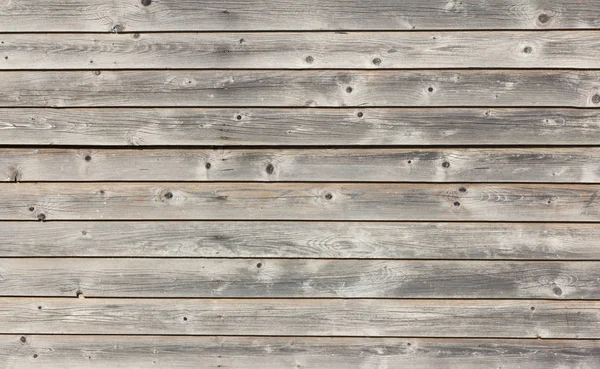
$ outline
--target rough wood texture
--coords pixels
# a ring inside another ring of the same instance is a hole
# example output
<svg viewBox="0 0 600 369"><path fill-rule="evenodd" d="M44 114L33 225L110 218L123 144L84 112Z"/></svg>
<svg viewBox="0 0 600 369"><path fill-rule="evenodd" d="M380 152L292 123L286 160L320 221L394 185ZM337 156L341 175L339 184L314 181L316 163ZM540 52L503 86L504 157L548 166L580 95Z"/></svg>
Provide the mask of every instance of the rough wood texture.
<svg viewBox="0 0 600 369"><path fill-rule="evenodd" d="M562 145L596 145L600 143L600 109L457 109L248 109L104 109L0 109L0 135L4 144L27 145L101 145L108 146L131 145L269 145L466 145Z"/></svg>
<svg viewBox="0 0 600 369"><path fill-rule="evenodd" d="M178 68L201 69L223 69L230 68L251 69L362 68L511 68L600 68L600 48L599 33L595 31L543 32L483 32L430 32L332 33L192 33L183 35L176 33L121 34L12 34L2 35L1 55L9 58L0 59L0 69L24 70L29 69L169 69Z"/></svg>
<svg viewBox="0 0 600 369"><path fill-rule="evenodd" d="M318 222L177 222L68 222L59 221L42 223L20 222L0 222L0 234L11 237L0 237L0 257L27 257L36 256L59 257L149 257L296 258L431 259L445 259L600 260L600 227L594 224L494 223L430 223Z"/></svg>
<svg viewBox="0 0 600 369"><path fill-rule="evenodd" d="M371 184L308 183L178 183L73 183L66 186L60 183L3 183L0 187L0 220L113 220L152 219L175 220L179 219L198 220L366 220L542 221L600 222L600 203L598 199L599 185L523 184Z"/></svg>
<svg viewBox="0 0 600 369"><path fill-rule="evenodd" d="M0 149L0 181L169 181L329 181L352 182L513 182L600 183L600 149L587 147L578 149L512 149L349 149L327 150L323 149L217 150L159 150L47 149ZM451 163L448 168L444 168L444 162Z"/></svg>
<svg viewBox="0 0 600 369"><path fill-rule="evenodd" d="M69 298L1 298L0 303L0 319L3 323L0 329L2 333L26 334L33 332L40 334L96 334L229 335L338 336L453 337L552 338L600 338L600 301L494 300L408 300L374 299L365 300L323 299L95 299Z"/></svg>
<svg viewBox="0 0 600 369"><path fill-rule="evenodd" d="M47 0L42 3L34 0L4 1L0 6L0 32L43 32L80 31L107 32L160 31L175 30L179 31L212 30L228 31L241 30L413 30L436 29L543 29L566 28L599 28L600 24L596 10L587 0L572 0L568 2L541 0L530 2L511 0L434 0L419 2L404 0L377 0L366 2L359 0L304 0L300 1L282 0L261 1L231 0L208 0L200 2L179 2L149 1L143 4L138 0L113 1L103 0L91 3L84 0Z"/></svg>
<svg viewBox="0 0 600 369"><path fill-rule="evenodd" d="M276 71L113 71L3 72L0 81L0 107L95 107L99 106L144 107L222 107L226 106L245 107L316 107L374 106L386 107L485 106L600 107L600 84L597 71L529 70L507 70L379 71L349 71L280 70Z"/></svg>
<svg viewBox="0 0 600 369"><path fill-rule="evenodd" d="M415 369L447 368L478 369L489 367L534 369L565 368L594 369L600 365L600 341L471 339L375 338L267 337L199 337L81 336L67 336L5 335L0 337L0 363L5 361L10 369L29 369L36 366L51 369L81 368L84 364L97 369L146 369L155 365L172 368L197 369L200 362L205 367L282 369L289 368L368 369L405 367Z"/></svg>
<svg viewBox="0 0 600 369"><path fill-rule="evenodd" d="M486 261L389 261L348 260L172 259L0 259L1 296L31 296L64 297L82 295L89 297L197 298L202 297L259 298L422 298L446 299L453 298L600 299L600 269L597 262L530 262Z"/></svg>

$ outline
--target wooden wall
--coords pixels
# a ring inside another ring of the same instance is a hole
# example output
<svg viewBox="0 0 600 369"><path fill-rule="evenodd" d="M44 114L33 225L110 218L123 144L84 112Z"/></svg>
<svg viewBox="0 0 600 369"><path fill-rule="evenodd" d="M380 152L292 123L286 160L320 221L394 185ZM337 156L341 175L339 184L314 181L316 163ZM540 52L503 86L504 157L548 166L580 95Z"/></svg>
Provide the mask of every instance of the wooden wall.
<svg viewBox="0 0 600 369"><path fill-rule="evenodd" d="M0 369L289 368L365 369L394 368L594 369L600 367L600 10L592 0L520 0L187 0L2 0L0 10Z"/></svg>

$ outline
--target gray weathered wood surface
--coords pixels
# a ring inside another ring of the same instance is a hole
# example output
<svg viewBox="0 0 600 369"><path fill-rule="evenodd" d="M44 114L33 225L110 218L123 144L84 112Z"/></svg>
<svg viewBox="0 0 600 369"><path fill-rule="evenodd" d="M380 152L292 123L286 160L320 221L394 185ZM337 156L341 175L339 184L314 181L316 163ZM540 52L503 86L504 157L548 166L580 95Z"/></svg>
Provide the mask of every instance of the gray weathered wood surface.
<svg viewBox="0 0 600 369"><path fill-rule="evenodd" d="M60 183L3 183L0 187L0 220L113 220L153 219L174 220L181 219L196 220L371 220L536 221L600 222L599 185L531 184L418 184L290 183L189 183L182 182L155 183L72 183L67 186Z"/></svg>
<svg viewBox="0 0 600 369"><path fill-rule="evenodd" d="M486 68L492 65L497 68L600 68L600 51L599 31L503 32L391 32L261 33L190 33L183 36L179 33L93 34L3 34L1 47L0 69L22 70L31 69L170 69L176 68L219 69L235 68L260 69L366 68L371 69L402 68Z"/></svg>
<svg viewBox="0 0 600 369"><path fill-rule="evenodd" d="M597 71L541 70L504 70L346 71L284 70L238 71L108 71L13 71L3 73L0 82L0 107L96 107L100 106L133 107L337 107L355 106L404 107L478 106L501 107L600 107L600 82Z"/></svg>
<svg viewBox="0 0 600 369"><path fill-rule="evenodd" d="M363 182L513 182L600 183L600 149L595 147L584 148L486 149L297 149L290 150L222 149L197 150L165 149L140 150L72 149L0 149L0 181L22 182L35 181L265 181L322 181Z"/></svg>
<svg viewBox="0 0 600 369"><path fill-rule="evenodd" d="M600 342L586 340L450 339L404 338L376 338L266 337L228 337L94 336L0 335L0 362L6 362L11 369L28 369L38 366L48 369L80 368L84 365L98 369L146 369L153 366L166 366L171 368L196 369L200 364L205 367L278 369L298 366L302 367L340 369L373 369L385 367L406 367L417 369L445 368L478 369L489 367L538 369L557 368L579 368L591 369L600 365Z"/></svg>
<svg viewBox="0 0 600 369"><path fill-rule="evenodd" d="M10 237L0 237L0 257L77 257L246 258L425 259L553 260L600 260L600 228L595 224L523 223L453 223L373 222L299 222L173 221L71 222L57 221L53 222L0 222L0 233Z"/></svg>
<svg viewBox="0 0 600 369"><path fill-rule="evenodd" d="M254 298L477 298L542 299L600 299L600 269L597 262L449 261L332 260L190 259L53 259L0 259L1 296L28 296L73 297L81 294L87 297L197 298L202 297Z"/></svg>
<svg viewBox="0 0 600 369"><path fill-rule="evenodd" d="M19 145L69 145L80 146L225 145L229 146L252 145L280 146L401 145L600 145L600 110L592 109L501 108L497 109L480 108L468 109L457 108L415 109L402 108L388 109L370 108L310 109L267 109L263 108L197 109L186 108L170 109L120 109L102 108L80 109L0 109L0 132L4 144Z"/></svg>
<svg viewBox="0 0 600 369"><path fill-rule="evenodd" d="M144 0L0 0L0 369L242 368L289 369L445 369L597 369L600 365L600 43L600 12L590 0L299 0L212 0L190 1Z"/></svg>
<svg viewBox="0 0 600 369"><path fill-rule="evenodd" d="M182 2L148 1L143 4L138 0L115 1L102 0L91 3L85 0L46 0L42 3L34 0L3 1L0 7L0 32L58 32L65 31L84 32L184 31L207 30L231 31L240 30L412 30L439 29L556 29L599 28L600 24L595 7L585 0L558 1L542 0L527 2L516 0L432 0L416 2L407 0L374 0L367 2L359 0L272 0L268 2L253 0L209 0L198 2Z"/></svg>
<svg viewBox="0 0 600 369"><path fill-rule="evenodd" d="M600 339L599 301L494 300L328 299L131 299L43 298L0 298L0 317L3 333L27 334L34 332L41 334L104 334L197 335L249 335L312 336L336 336L455 337Z"/></svg>

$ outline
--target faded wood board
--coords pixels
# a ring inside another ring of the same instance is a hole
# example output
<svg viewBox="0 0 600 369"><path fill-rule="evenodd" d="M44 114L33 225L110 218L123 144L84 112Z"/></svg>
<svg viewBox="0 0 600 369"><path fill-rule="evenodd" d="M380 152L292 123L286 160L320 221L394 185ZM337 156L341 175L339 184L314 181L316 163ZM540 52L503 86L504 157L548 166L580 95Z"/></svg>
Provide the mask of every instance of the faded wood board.
<svg viewBox="0 0 600 369"><path fill-rule="evenodd" d="M207 297L248 298L422 298L444 299L465 298L553 299L600 299L600 269L597 262L450 261L333 260L189 259L50 259L0 259L1 296L88 297L193 298Z"/></svg>
<svg viewBox="0 0 600 369"><path fill-rule="evenodd" d="M67 186L60 183L4 183L0 185L0 220L178 220L364 220L543 221L600 222L600 203L598 199L599 185L525 184L356 184L322 183L110 183L72 183Z"/></svg>
<svg viewBox="0 0 600 369"><path fill-rule="evenodd" d="M584 148L486 149L278 149L261 150L251 149L232 150L228 149L196 150L168 149L139 150L71 149L0 149L0 181L22 182L35 181L265 181L328 181L351 182L511 182L600 183L600 149L593 147Z"/></svg>
<svg viewBox="0 0 600 369"><path fill-rule="evenodd" d="M103 106L126 107L323 107L369 106L390 107L440 107L444 106L469 107L483 106L496 107L600 107L600 82L597 71L537 70L505 70L345 71L286 70L262 71L109 71L25 71L2 72L0 82L0 107L92 107Z"/></svg>
<svg viewBox="0 0 600 369"><path fill-rule="evenodd" d="M23 145L96 145L109 146L132 145L146 146L155 145L264 145L268 146L345 145L591 145L600 145L600 109L481 109L440 108L432 109L263 109L259 108L227 109L137 109L133 108L119 109L24 109L0 109L0 136L4 144Z"/></svg>
<svg viewBox="0 0 600 369"><path fill-rule="evenodd" d="M210 0L199 2L176 2L127 0L118 2L103 0L91 3L84 0L47 0L42 4L34 0L22 0L18 2L3 2L0 8L0 32L62 32L66 31L89 32L177 31L292 30L413 30L436 29L524 29L599 28L600 24L595 8L587 0L573 0L568 2L542 1L527 2L511 0L479 1L431 0L426 2L377 0L366 2L358 0L348 0L341 3L337 0L273 0L268 2L239 0Z"/></svg>
<svg viewBox="0 0 600 369"><path fill-rule="evenodd" d="M11 369L29 369L35 366L51 369L80 368L85 365L98 369L146 369L154 365L190 369L196 369L200 361L203 367L260 368L274 369L299 366L305 368L326 367L330 369L373 369L385 367L408 367L414 369L426 369L446 367L459 367L463 369L478 369L489 367L540 369L555 368L592 368L600 366L600 341L590 340L450 339L402 338L376 338L266 337L189 337L173 336L169 337L151 336L68 336L2 335L0 339L0 362L6 362Z"/></svg>
<svg viewBox="0 0 600 369"><path fill-rule="evenodd" d="M0 331L5 334L28 334L33 331L39 334L63 334L238 335L323 336L465 337L532 338L600 338L600 301L494 300L404 300L380 299L357 300L331 299L96 299L66 298L1 298L0 303Z"/></svg>
<svg viewBox="0 0 600 369"><path fill-rule="evenodd" d="M345 68L349 69L430 68L600 68L600 44L598 31L504 32L476 32L407 32L293 33L203 33L91 34L3 34L0 52L0 69L22 70L31 69L184 69L271 69Z"/></svg>
<svg viewBox="0 0 600 369"><path fill-rule="evenodd" d="M0 233L11 237L0 237L0 257L137 257L268 258L434 259L549 260L600 260L600 227L594 224L518 223L496 223L322 222L214 222L169 221L165 222L56 222L0 222Z"/></svg>

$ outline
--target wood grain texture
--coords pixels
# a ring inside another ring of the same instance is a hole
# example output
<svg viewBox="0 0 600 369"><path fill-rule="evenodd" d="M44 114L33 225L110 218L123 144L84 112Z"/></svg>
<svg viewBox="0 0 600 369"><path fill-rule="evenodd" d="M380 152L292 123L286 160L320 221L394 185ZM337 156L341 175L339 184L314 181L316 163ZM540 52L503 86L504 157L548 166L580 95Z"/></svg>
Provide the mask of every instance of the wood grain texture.
<svg viewBox="0 0 600 369"><path fill-rule="evenodd" d="M600 107L600 79L597 71L533 70L506 70L346 71L284 70L268 71L61 71L3 72L0 81L0 107L92 107L103 106L126 107L323 107L369 106L390 107L466 106L577 107Z"/></svg>
<svg viewBox="0 0 600 369"><path fill-rule="evenodd" d="M443 299L466 298L551 299L600 299L600 268L598 262L555 262L463 261L396 261L338 260L182 259L29 259L0 259L1 296L75 297L81 294L88 297L195 298L207 297L252 298L423 298Z"/></svg>
<svg viewBox="0 0 600 369"><path fill-rule="evenodd" d="M175 30L179 31L212 30L228 31L241 30L399 30L450 29L543 29L566 28L599 28L600 24L595 8L586 0L574 0L567 2L544 0L525 2L518 0L463 0L430 0L425 2L378 0L366 2L358 0L304 0L300 1L274 0L270 2L237 0L210 0L199 2L172 2L154 1L145 6L137 0L118 1L102 0L91 3L84 0L47 0L42 4L33 0L22 0L18 2L3 2L0 8L0 32L33 32L86 31L94 32L125 31L160 31Z"/></svg>
<svg viewBox="0 0 600 369"><path fill-rule="evenodd" d="M195 220L365 220L540 221L600 222L600 203L598 199L599 185L523 184L412 184L267 183L72 183L67 186L60 183L3 183L0 187L0 220L149 220L153 219L172 220L182 219Z"/></svg>
<svg viewBox="0 0 600 369"><path fill-rule="evenodd" d="M157 222L87 222L10 222L0 223L0 253L0 257L133 257L272 258L431 259L550 260L600 260L600 249L597 244L600 237L600 227L594 224L516 223L476 223L308 222L188 222L169 221Z"/></svg>
<svg viewBox="0 0 600 369"><path fill-rule="evenodd" d="M198 368L199 361L205 367L256 368L276 369L297 367L314 369L326 367L330 369L373 369L385 367L408 367L414 369L446 368L477 369L488 367L535 369L562 368L594 369L600 365L600 342L593 340L525 340L479 339L367 338L275 337L200 337L83 336L67 336L5 335L0 337L0 362L5 362L10 369L28 369L37 366L49 369L70 369L88 366L98 369L145 369L154 365L186 369Z"/></svg>
<svg viewBox="0 0 600 369"><path fill-rule="evenodd" d="M215 335L349 336L442 337L564 338L600 338L600 301L484 300L403 300L381 299L355 300L331 299L119 299L45 298L1 298L0 303L0 331L5 334L27 334L34 332L41 334L84 334Z"/></svg>
<svg viewBox="0 0 600 369"><path fill-rule="evenodd" d="M24 70L29 69L168 69L178 68L199 69L271 69L345 68L350 69L431 68L600 68L600 43L597 31L507 32L482 32L415 32L287 33L190 33L105 34L3 34L0 52L0 69Z"/></svg>
<svg viewBox="0 0 600 369"><path fill-rule="evenodd" d="M551 183L600 183L600 149L593 147L584 148L486 149L304 149L237 150L225 149L201 150L164 149L152 150L60 149L0 149L0 181L23 182L38 181L294 181L385 182L528 182ZM451 165L447 168L443 167L445 162Z"/></svg>
<svg viewBox="0 0 600 369"><path fill-rule="evenodd" d="M268 145L301 145L482 145L600 145L600 111L595 109L461 109L455 108L421 109L216 109L34 109L0 109L0 135L3 144L26 145L76 145L111 146L128 145L139 146L162 145Z"/></svg>

